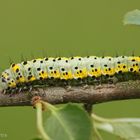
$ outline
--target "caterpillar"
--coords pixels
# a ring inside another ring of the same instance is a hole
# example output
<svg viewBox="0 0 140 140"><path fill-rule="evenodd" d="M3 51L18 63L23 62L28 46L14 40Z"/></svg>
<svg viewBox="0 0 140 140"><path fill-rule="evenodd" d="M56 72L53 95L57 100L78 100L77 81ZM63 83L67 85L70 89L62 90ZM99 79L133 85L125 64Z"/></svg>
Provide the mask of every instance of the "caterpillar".
<svg viewBox="0 0 140 140"><path fill-rule="evenodd" d="M11 91L9 90L18 89L24 87L35 86L39 86L43 85L47 86L56 85L64 85L73 84L73 83L78 85L83 84L94 84L98 82L105 82L110 80L108 79L113 79L114 77L118 79L125 80L136 78L136 79L140 79L140 57L138 56L119 56L115 57L105 56L107 57L88 56L84 57L76 56L74 57L68 57L70 58L64 57L49 57L34 59L30 61L24 61L20 63L15 64L11 64L10 68L5 70L1 75L0 80L0 85L2 90Z"/></svg>

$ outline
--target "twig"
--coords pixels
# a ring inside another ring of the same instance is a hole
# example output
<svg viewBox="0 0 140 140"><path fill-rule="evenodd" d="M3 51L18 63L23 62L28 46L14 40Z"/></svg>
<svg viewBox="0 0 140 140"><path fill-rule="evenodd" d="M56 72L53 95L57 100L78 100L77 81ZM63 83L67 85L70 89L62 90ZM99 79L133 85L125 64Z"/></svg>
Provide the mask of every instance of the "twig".
<svg viewBox="0 0 140 140"><path fill-rule="evenodd" d="M90 116L92 112L92 110L93 104L86 103L85 102L83 106L84 108L88 113Z"/></svg>
<svg viewBox="0 0 140 140"><path fill-rule="evenodd" d="M26 91L14 94L9 96L9 94L2 94L4 93L0 92L0 106L27 106L31 105L31 101L32 97L36 96L40 96L42 100L46 101L52 104L58 104L71 102L78 103L90 104L94 104L111 101L117 100L134 99L140 99L140 80L136 80L138 81L134 81L120 82L114 85L106 84L104 84L100 86L90 86L86 87L86 89L82 86L78 86L70 88L72 89L67 90L66 88L62 87L55 87L37 88L33 88L33 90L31 91Z"/></svg>
<svg viewBox="0 0 140 140"><path fill-rule="evenodd" d="M43 140L49 140L50 139L46 133L43 127L43 124L42 121L43 123L42 118L42 103L38 102L38 104L37 102L35 106L37 110L37 128L39 133L42 137Z"/></svg>

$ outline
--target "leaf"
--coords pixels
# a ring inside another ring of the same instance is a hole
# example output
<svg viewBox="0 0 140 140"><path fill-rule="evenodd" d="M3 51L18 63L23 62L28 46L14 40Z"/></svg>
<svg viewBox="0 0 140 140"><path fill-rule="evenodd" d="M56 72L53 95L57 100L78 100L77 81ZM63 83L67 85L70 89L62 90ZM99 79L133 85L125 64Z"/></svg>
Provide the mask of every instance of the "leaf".
<svg viewBox="0 0 140 140"><path fill-rule="evenodd" d="M95 120L97 121L94 121L94 127L95 125L97 129L100 129L108 132L121 137L121 138L129 140L140 140L140 119L131 119L125 118L127 119L104 119L102 122L101 120L99 121Z"/></svg>
<svg viewBox="0 0 140 140"><path fill-rule="evenodd" d="M50 111L47 110L47 118L46 118L44 126L48 136L53 140L91 140L92 138L92 127L93 129L92 123L88 115L79 105L73 104L67 104L60 108L53 108L48 106L48 108Z"/></svg>
<svg viewBox="0 0 140 140"><path fill-rule="evenodd" d="M140 10L136 9L134 10L129 12L125 14L124 19L123 23L124 21L124 25L130 24L139 25L140 25Z"/></svg>

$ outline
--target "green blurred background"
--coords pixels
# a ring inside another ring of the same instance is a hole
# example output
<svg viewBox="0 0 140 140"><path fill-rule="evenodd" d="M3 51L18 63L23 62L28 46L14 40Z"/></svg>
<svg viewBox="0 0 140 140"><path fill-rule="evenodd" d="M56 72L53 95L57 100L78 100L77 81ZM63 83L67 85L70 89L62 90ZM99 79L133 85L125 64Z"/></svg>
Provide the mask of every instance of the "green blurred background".
<svg viewBox="0 0 140 140"><path fill-rule="evenodd" d="M1 0L0 5L0 69L3 70L9 66L9 62L19 62L22 57L30 59L34 57L49 56L55 56L62 55L60 56L82 55L113 55L117 54L122 55L131 55L134 51L136 55L140 55L140 27L136 26L124 26L122 22L124 14L129 11L135 9L140 9L140 1L136 0L115 0L117 1L109 0L56 0L52 1L46 0ZM0 139L13 140L29 140L36 136L35 111L30 107L8 107L4 108L0 108L0 134L7 134L6 138L0 137ZM121 101L106 103L94 106L94 112L104 117L140 117L139 100L133 100L129 101ZM117 139L113 136L103 133L104 139L116 140Z"/></svg>

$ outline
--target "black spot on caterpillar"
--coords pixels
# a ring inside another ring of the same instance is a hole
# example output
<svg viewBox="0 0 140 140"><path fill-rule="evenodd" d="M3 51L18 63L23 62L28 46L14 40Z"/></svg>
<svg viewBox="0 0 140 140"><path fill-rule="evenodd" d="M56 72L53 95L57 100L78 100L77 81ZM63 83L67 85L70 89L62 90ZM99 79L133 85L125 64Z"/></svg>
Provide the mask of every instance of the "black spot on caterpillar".
<svg viewBox="0 0 140 140"><path fill-rule="evenodd" d="M9 89L13 89L20 88L27 86L46 85L52 86L69 85L67 84L73 85L90 84L94 84L98 82L101 83L108 82L108 80L114 77L120 80L121 81L132 79L140 79L140 57L136 56L123 56L111 57L107 56L105 57L101 57L91 56L83 57L75 56L77 57L72 57L68 58L64 57L60 57L52 58L54 57L44 58L40 58L29 61L25 61L17 64L12 64L9 69L7 69L3 72L2 73L0 79L0 85L2 89L8 91Z"/></svg>

